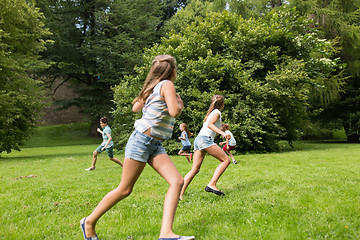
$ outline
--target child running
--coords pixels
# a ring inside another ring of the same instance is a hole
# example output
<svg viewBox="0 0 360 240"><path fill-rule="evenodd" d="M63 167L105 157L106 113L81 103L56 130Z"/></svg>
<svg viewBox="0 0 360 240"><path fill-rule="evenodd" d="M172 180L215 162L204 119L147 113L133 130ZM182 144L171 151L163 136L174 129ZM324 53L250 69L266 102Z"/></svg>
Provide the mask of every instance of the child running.
<svg viewBox="0 0 360 240"><path fill-rule="evenodd" d="M100 134L102 134L103 141L100 145L93 153L92 164L90 168L85 169L86 171L90 171L95 170L95 167L97 159L97 155L102 152L106 150L109 159L117 163L122 167L123 165L121 161L113 156L113 143L111 135L111 130L108 124L108 120L105 116L100 119L100 125L103 130L102 132L98 127L97 130Z"/></svg>
<svg viewBox="0 0 360 240"><path fill-rule="evenodd" d="M230 135L232 137L229 139L225 139L227 140L218 144L221 145L225 144L224 148L223 146L223 151L224 151L231 157L233 164L237 164L237 162L234 158L233 153L232 155L231 150L234 150L236 146L236 141L233 135L229 130L229 124L221 124L221 125L220 129L225 132L225 133Z"/></svg>
<svg viewBox="0 0 360 240"><path fill-rule="evenodd" d="M135 121L135 129L129 138L125 150L125 156L122 175L120 183L118 187L108 193L89 216L82 219L80 223L83 234L85 240L98 240L95 230L96 223L101 217L105 213L121 200L125 198L131 194L133 187L147 163L166 180L169 186L164 202L162 223L160 233L159 240L183 240L196 239L192 236L179 236L172 231L173 223L181 189L183 185L183 178L178 171L160 142L171 137L173 129L175 118L181 114L183 107L183 101L176 92L173 82L176 78L176 61L172 56L166 55L159 55L153 60L151 68L148 74L140 94L133 101L132 111L137 112L142 111L143 115L141 119Z"/></svg>
<svg viewBox="0 0 360 240"><path fill-rule="evenodd" d="M187 158L188 162L191 162L192 158L192 153L189 153L189 152L191 148L191 144L188 138L189 137L190 137L193 135L189 130L186 123L181 123L183 124L180 124L179 128L181 132L181 134L179 138L177 139L181 140L182 146L182 147L178 153L178 155L184 156Z"/></svg>
<svg viewBox="0 0 360 240"><path fill-rule="evenodd" d="M224 97L220 95L214 95L211 100L210 106L204 120L203 126L200 131L194 142L194 155L192 169L185 175L184 180L184 184L180 195L180 199L183 199L184 192L195 176L200 170L200 168L206 153L208 153L220 161L220 163L215 170L212 178L209 183L205 188L205 191L213 193L219 195L224 195L224 193L217 188L216 185L218 180L230 163L230 160L223 150L214 142L215 135L219 134L226 139L230 139L230 135L225 133L220 129L221 121L221 112L224 107Z"/></svg>

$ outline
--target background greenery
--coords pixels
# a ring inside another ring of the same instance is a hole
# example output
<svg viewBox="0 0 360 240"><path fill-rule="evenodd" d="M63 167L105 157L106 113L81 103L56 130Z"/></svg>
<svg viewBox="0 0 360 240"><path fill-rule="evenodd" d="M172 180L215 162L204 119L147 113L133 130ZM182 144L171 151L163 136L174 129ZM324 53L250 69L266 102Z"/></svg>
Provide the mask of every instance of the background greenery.
<svg viewBox="0 0 360 240"><path fill-rule="evenodd" d="M126 83L114 87L116 108L114 112L115 121L114 130L121 136L128 135L134 128L131 124L138 115L132 114L130 100L135 98L140 90L154 56L165 53L175 56L178 64L178 76L175 82L177 89L185 104L184 113L177 119L177 123L185 122L195 134L200 130L211 96L222 93L225 97L225 108L223 112L222 120L230 124L230 129L237 140L238 150L243 152L256 151L278 151L278 141L282 139L291 142L299 138L312 126L309 117L320 108L310 109L313 101L320 106L321 98L330 101L338 96L338 91L333 92L334 85L341 85L344 77L333 74L343 66L331 58L334 53L332 42L322 40L317 31L311 28L309 20L298 15L294 9L281 12L271 11L262 19L244 19L240 16L226 11L220 13L212 12L202 18L198 17L191 23L171 32L161 42L145 52L144 57L147 63L135 69L137 74L126 77ZM195 10L199 5L189 5L177 15L184 15ZM121 147L126 143L120 139L117 146ZM183 20L176 17L171 22Z"/></svg>
<svg viewBox="0 0 360 240"><path fill-rule="evenodd" d="M50 33L45 26L43 14L34 5L21 0L2 0L0 3L0 154L4 151L9 152L13 149L19 150L36 125L40 111L44 105L44 99L40 81L33 76L28 73L42 66L39 60L39 53L45 49L46 40L44 40Z"/></svg>
<svg viewBox="0 0 360 240"><path fill-rule="evenodd" d="M179 121L187 122L195 133L199 130L208 99L215 93L225 94L227 99L224 119L231 124L235 136L239 141L239 151L248 152L277 151L279 140L286 140L290 143L301 138L325 138L328 130L344 128L348 142L360 142L360 102L359 93L360 53L359 0L173 0L169 1L155 0L150 1L138 0L80 0L64 1L42 0L5 0L1 2L0 37L0 91L1 97L0 152L18 149L31 134L43 106L43 95L40 84L55 90L65 83L76 93L74 98L60 101L58 106L65 108L75 105L88 116L91 122L89 134L96 137L99 117L105 115L115 118L114 133L127 139L136 115L129 114L127 103L135 96L143 82L151 59L157 54L172 54L178 59L179 69L177 89L185 100L186 108ZM121 140L116 145L122 147L125 140Z"/></svg>
<svg viewBox="0 0 360 240"><path fill-rule="evenodd" d="M295 149L291 149L286 143L282 144L282 153L236 155L237 165L231 164L218 183L218 187L225 192L227 196L221 197L207 193L203 189L209 181L218 161L207 155L201 170L188 189L183 200L179 204L174 225L175 232L186 235L194 235L200 240L229 239L356 239L360 238L359 197L359 165L357 161L360 151L357 145L307 142L294 142ZM91 153L98 144L75 145L65 138L56 146L48 146L44 140L41 147L32 141L21 151L3 155L0 159L0 206L0 239L78 239L82 237L79 225L80 219L90 213L106 193L118 185L122 168L107 159L105 155L100 155L96 171L88 172L84 170L91 164ZM98 223L97 231L101 239L157 239L161 223L162 207L167 184L154 170L147 166L136 184L132 194L109 211ZM86 131L81 127L63 125L40 130L39 132L56 132L60 129L72 138L81 139ZM182 175L186 174L191 166L184 157L172 156L172 159ZM35 174L37 177L18 178ZM44 137L37 136L37 143ZM115 153L120 158L121 154Z"/></svg>

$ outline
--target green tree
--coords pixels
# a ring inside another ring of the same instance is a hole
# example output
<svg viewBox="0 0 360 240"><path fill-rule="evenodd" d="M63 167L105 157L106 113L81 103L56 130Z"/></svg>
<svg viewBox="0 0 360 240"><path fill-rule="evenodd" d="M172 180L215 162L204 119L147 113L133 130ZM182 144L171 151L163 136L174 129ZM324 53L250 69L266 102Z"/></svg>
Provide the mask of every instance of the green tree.
<svg viewBox="0 0 360 240"><path fill-rule="evenodd" d="M44 37L50 33L44 28L43 17L32 1L20 0L1 0L0 5L0 103L0 153L4 151L10 152L13 150L19 150L31 133L36 123L37 118L43 105L43 97L40 85L40 81L33 79L29 73L42 65L38 60L38 53L44 49L45 42Z"/></svg>
<svg viewBox="0 0 360 240"><path fill-rule="evenodd" d="M68 101L59 102L64 109L73 105L80 107L81 111L91 116L93 122L90 135L97 135L96 129L100 116L108 115L113 106L112 102L113 94L111 87L127 74L132 74L134 66L140 62L142 49L150 46L159 38L156 28L160 21L161 16L160 5L158 1L137 0L84 0L64 1L38 0L37 4L43 11L47 19L46 24L53 33L54 44L49 46L43 57L51 66L43 72L51 85L56 77L65 82L71 83L74 90L79 93L79 97Z"/></svg>
<svg viewBox="0 0 360 240"><path fill-rule="evenodd" d="M226 11L219 13L207 13L203 19L197 15L195 21L172 32L159 44L147 51L144 57L149 64L154 56L163 53L174 55L178 62L178 78L175 84L183 99L186 107L178 121L187 123L194 132L198 132L202 125L203 118L208 106L210 97L215 94L223 94L226 98L224 114L224 121L229 122L242 151L272 151L277 149L277 143L279 139L284 138L290 142L298 138L302 130L306 127L308 120L308 109L311 95L330 95L327 82L328 77L338 66L338 62L331 59L334 50L331 43L318 38L316 31L312 31L307 20L298 16L294 10L281 12L270 11L265 18L251 19L246 20L237 15ZM150 65L136 68L137 75L127 77L127 84L123 84L115 88L116 116L127 116L127 123L133 123L134 114L130 114L130 102L122 102L123 97L132 99L141 86ZM179 11L178 16L195 16L181 11L191 11L191 7L195 7L198 12L200 5L189 4L184 10ZM123 135L129 132L131 125L122 127ZM342 81L340 76L333 81ZM123 124L122 120L117 125Z"/></svg>
<svg viewBox="0 0 360 240"><path fill-rule="evenodd" d="M229 8L246 18L253 17L257 18L265 15L270 8L285 5L295 6L303 15L314 20L313 26L323 32L323 38L331 40L336 40L337 44L334 46L339 49L337 56L347 65L344 71L344 75L347 80L343 87L338 101L327 102L328 104L319 105L317 99L314 103L312 107L317 110L312 119L318 121L324 126L331 126L327 123L337 126L342 126L345 130L347 136L348 142L360 142L360 107L359 96L360 92L359 75L360 69L359 58L360 40L359 16L360 0L296 0L278 1L256 0L233 1L228 0ZM339 85L333 84L334 89L339 89Z"/></svg>
<svg viewBox="0 0 360 240"><path fill-rule="evenodd" d="M292 3L306 15L311 16L315 21L318 27L323 30L325 39L336 39L338 43L335 47L339 48L338 56L342 62L347 64L344 74L347 78L346 83L340 96L339 101L328 104L320 115L318 119L323 122L336 122L343 126L347 136L348 142L360 142L360 52L360 28L359 24L360 20L360 0L327 0L323 1L315 0L293 0Z"/></svg>

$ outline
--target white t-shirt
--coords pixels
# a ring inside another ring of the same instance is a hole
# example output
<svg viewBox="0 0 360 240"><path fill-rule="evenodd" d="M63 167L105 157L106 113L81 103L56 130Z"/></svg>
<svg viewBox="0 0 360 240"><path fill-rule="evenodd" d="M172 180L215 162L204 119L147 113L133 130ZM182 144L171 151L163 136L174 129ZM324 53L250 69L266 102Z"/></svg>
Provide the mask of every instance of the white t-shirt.
<svg viewBox="0 0 360 240"><path fill-rule="evenodd" d="M227 131L226 129L225 134L229 134L231 137L229 140L229 146L236 146L236 141L232 133L228 130Z"/></svg>
<svg viewBox="0 0 360 240"><path fill-rule="evenodd" d="M209 128L208 129L208 124L211 119L214 115L214 114L218 114L220 115L218 120L216 121L214 125L218 128L220 128L221 122L221 113L218 109L214 109L208 116L205 122L204 122L202 127L198 135L199 136L209 136L214 140L216 133Z"/></svg>

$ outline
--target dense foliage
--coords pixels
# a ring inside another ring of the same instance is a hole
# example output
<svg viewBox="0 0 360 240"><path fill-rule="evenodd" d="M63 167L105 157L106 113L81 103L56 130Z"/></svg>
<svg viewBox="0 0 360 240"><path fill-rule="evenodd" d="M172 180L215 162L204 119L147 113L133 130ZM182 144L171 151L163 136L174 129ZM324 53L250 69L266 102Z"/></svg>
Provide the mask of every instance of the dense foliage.
<svg viewBox="0 0 360 240"><path fill-rule="evenodd" d="M329 81L341 82L341 77L331 76L338 65L337 61L332 59L334 51L331 43L319 38L317 32L310 28L310 23L305 19L298 16L295 11L290 11L270 12L265 18L246 20L237 15L226 11L219 13L209 13L203 18L197 17L195 21L172 32L157 45L147 51L144 57L149 64L154 56L166 53L175 56L178 62L178 78L176 82L177 89L184 101L185 108L177 123L186 122L192 131L197 133L201 127L204 116L209 105L209 100L213 94L222 94L226 97L223 121L229 123L241 151L272 151L277 149L278 140L285 139L291 142L299 137L301 131L307 127L309 103L313 96L320 96L324 99L333 97L334 93L329 90ZM136 69L137 74L126 78L124 82L115 88L115 100L117 107L114 113L117 120L117 129L122 137L128 135L132 128L133 121L136 116L131 113L131 101L139 90L149 68L148 64ZM190 4L184 11L191 11ZM125 139L119 142L122 147Z"/></svg>
<svg viewBox="0 0 360 240"><path fill-rule="evenodd" d="M46 26L54 33L52 38L56 43L48 46L48 50L43 54L43 59L50 64L49 68L41 73L47 77L49 84L53 84L56 78L61 79L60 85L65 82L71 83L73 89L79 97L65 101L57 102L63 109L75 105L92 118L93 125L90 135L97 135L96 130L100 117L106 115L110 118L109 113L113 106L112 102L113 96L111 89L124 75L133 74L134 66L140 62L142 49L150 47L160 38L161 31L159 31L162 21L170 17L175 11L174 6L184 5L183 1L169 1L162 4L157 0L150 1L146 0L83 0L65 1L37 0L37 4L43 11L47 19Z"/></svg>
<svg viewBox="0 0 360 240"><path fill-rule="evenodd" d="M339 101L333 102L325 107L323 112L316 119L324 125L328 123L338 124L344 128L347 136L348 142L360 143L360 40L360 28L359 24L360 20L360 0L332 0L320 1L316 0L308 1L302 1L298 0L294 1L300 10L311 15L316 21L319 26L323 31L324 38L329 39L336 39L338 43L336 46L340 50L337 55L347 66L344 73L346 77L346 82L340 95Z"/></svg>
<svg viewBox="0 0 360 240"><path fill-rule="evenodd" d="M43 16L31 1L19 0L1 0L0 5L0 105L0 153L4 151L11 152L12 149L18 150L25 140L30 134L34 127L41 108L43 105L40 83L29 76L28 71L39 66L38 56L39 52L44 49L44 36L50 34L44 27L43 20Z"/></svg>

